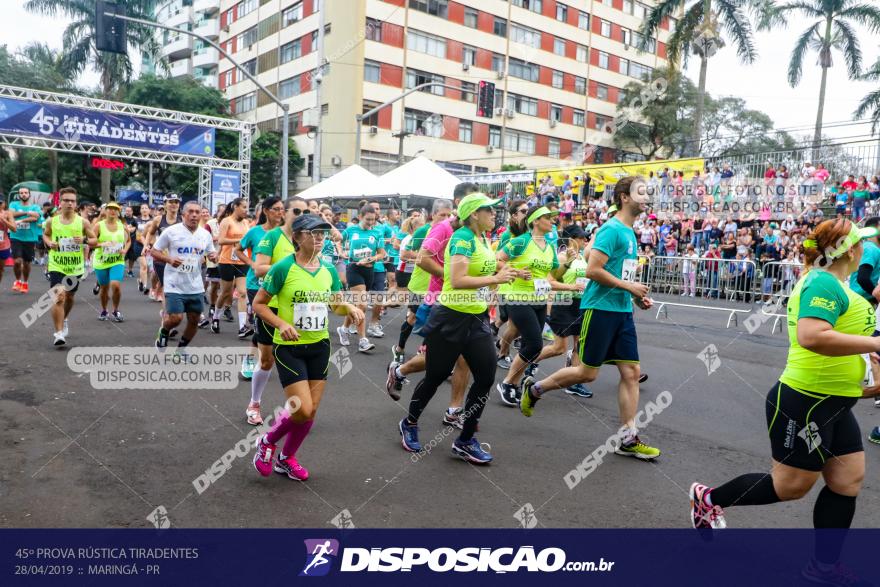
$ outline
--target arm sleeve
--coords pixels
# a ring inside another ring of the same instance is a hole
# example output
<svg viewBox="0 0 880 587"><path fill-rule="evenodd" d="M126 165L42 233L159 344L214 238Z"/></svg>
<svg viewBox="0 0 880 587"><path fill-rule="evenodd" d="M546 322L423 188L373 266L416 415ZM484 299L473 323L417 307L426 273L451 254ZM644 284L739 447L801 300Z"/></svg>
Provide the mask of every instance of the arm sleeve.
<svg viewBox="0 0 880 587"><path fill-rule="evenodd" d="M871 278L874 267L869 264L860 264L857 275L857 281L859 285L865 292L869 294L873 291L875 284L872 283Z"/></svg>
<svg viewBox="0 0 880 587"><path fill-rule="evenodd" d="M829 276L827 278L813 279L805 285L801 293L798 319L805 318L819 318L834 326L837 320L848 308L848 300L840 285L835 282L833 277Z"/></svg>

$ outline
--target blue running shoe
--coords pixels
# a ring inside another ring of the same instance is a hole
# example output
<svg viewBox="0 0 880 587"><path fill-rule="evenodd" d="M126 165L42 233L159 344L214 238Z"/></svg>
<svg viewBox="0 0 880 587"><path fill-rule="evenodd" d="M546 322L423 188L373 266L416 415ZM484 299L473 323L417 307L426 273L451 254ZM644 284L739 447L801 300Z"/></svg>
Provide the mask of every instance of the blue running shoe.
<svg viewBox="0 0 880 587"><path fill-rule="evenodd" d="M489 464L493 459L492 455L482 449L480 444L476 437L472 437L469 441L463 442L457 439L453 442L452 449L453 454L471 463L478 464Z"/></svg>
<svg viewBox="0 0 880 587"><path fill-rule="evenodd" d="M419 452L423 449L418 438L418 426L415 424L408 424L406 417L399 422L399 432L401 436L402 445L405 450L409 452Z"/></svg>
<svg viewBox="0 0 880 587"><path fill-rule="evenodd" d="M586 398L593 398L593 392L584 385L579 383L569 387L565 389L565 393L576 396Z"/></svg>
<svg viewBox="0 0 880 587"><path fill-rule="evenodd" d="M880 426L879 426L872 429L868 437L868 440L873 443L880 444Z"/></svg>

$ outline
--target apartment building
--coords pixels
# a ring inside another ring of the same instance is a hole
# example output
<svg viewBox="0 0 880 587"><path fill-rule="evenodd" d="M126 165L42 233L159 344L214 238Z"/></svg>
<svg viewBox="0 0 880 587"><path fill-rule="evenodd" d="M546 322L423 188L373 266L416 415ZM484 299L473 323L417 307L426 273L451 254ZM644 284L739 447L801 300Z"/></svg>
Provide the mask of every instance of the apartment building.
<svg viewBox="0 0 880 587"><path fill-rule="evenodd" d="M217 88L218 84L218 74L219 52L202 41L189 36L168 31L159 31L157 35L161 48L161 55L166 61L167 72L145 57L142 67L142 71L161 75L166 73L172 77L192 76L208 86ZM217 43L220 33L220 0L160 0L156 5L154 11L157 22L197 33Z"/></svg>
<svg viewBox="0 0 880 587"><path fill-rule="evenodd" d="M422 153L450 170L465 172L494 171L507 164L521 164L529 168L558 164L560 159L583 158L583 144L593 145L587 162L610 162L631 157L614 149L606 125L613 119L622 88L631 81L645 79L666 63L666 44L671 23L666 21L645 52L635 49L642 44L637 34L652 0L221 0L221 45L291 107L291 133L309 164L302 176L310 177L317 132L321 132L320 175L325 178L355 161L356 116L424 82L443 83L414 93L361 122L362 165L377 172ZM266 129L280 129L281 110L225 60L221 58L219 86L229 98L234 114ZM495 83L495 107L488 117L477 116L477 96L480 81ZM320 109L317 75L320 54L325 65L320 81ZM298 188L310 185L300 178Z"/></svg>

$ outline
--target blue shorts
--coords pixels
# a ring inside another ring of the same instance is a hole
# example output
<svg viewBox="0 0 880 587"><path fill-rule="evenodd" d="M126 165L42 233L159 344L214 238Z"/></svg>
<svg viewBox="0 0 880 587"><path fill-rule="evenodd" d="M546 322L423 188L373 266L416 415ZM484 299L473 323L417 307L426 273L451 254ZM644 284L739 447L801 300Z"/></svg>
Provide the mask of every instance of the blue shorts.
<svg viewBox="0 0 880 587"><path fill-rule="evenodd" d="M165 292L165 310L167 314L177 314L190 313L201 314L204 308L203 297L204 293L192 294L185 294Z"/></svg>
<svg viewBox="0 0 880 587"><path fill-rule="evenodd" d="M108 284L112 281L120 282L123 281L125 270L125 264L118 264L104 269L95 269L95 273L98 284L103 286Z"/></svg>
<svg viewBox="0 0 880 587"><path fill-rule="evenodd" d="M585 309L579 340L579 356L583 364L588 367L597 368L606 363L639 363L636 331L632 312L617 312L594 309Z"/></svg>
<svg viewBox="0 0 880 587"><path fill-rule="evenodd" d="M0 250L0 260L4 260L8 259L12 257L11 250L11 248L7 248L9 249Z"/></svg>

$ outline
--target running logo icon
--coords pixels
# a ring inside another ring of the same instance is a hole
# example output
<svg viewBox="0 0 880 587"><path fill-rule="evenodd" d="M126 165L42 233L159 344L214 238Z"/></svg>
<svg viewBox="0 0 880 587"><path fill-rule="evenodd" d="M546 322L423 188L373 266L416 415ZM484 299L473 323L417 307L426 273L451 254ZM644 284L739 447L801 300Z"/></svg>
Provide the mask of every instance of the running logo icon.
<svg viewBox="0 0 880 587"><path fill-rule="evenodd" d="M327 575L331 569L333 560L338 556L339 550L339 544L337 540L333 539L306 539L305 542L307 557L306 563L299 576L306 576L311 577Z"/></svg>
<svg viewBox="0 0 880 587"><path fill-rule="evenodd" d="M798 436L804 440L808 448L808 453L811 453L821 446L822 439L818 433L819 426L814 422L809 422L808 425L798 432Z"/></svg>

